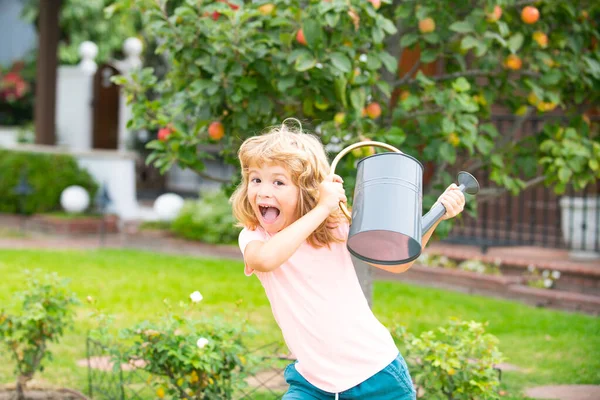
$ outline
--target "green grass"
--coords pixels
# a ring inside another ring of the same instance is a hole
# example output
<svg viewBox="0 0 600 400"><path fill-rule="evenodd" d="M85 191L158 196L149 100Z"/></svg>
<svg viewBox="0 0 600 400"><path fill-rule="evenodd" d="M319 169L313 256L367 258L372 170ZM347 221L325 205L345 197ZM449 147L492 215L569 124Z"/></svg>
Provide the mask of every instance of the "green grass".
<svg viewBox="0 0 600 400"><path fill-rule="evenodd" d="M22 270L39 268L45 271L56 271L60 275L71 279L71 287L82 300L91 295L100 309L115 316L117 327L131 326L139 321L161 317L165 297L174 303L187 299L191 292L198 290L204 295L202 306L206 313L223 315L234 320L241 311L260 332L253 342L255 346L282 340L263 290L257 279L244 277L242 263L228 260L177 257L147 252L112 250L90 251L26 251L0 250L0 306L11 302L11 294L23 287ZM524 387L541 384L600 384L600 318L536 308L517 303L392 282L377 282L374 287L374 312L386 326L402 324L415 334L441 326L451 317L489 322L488 331L500 338L500 347L510 362L523 369L518 372L504 372L503 383L510 394L519 393ZM39 378L52 384L86 390L87 369L75 366L76 361L85 358L85 334L93 325L89 317L90 305L83 305L78 308L75 330L67 334L60 344L51 346L56 356ZM0 383L13 382L12 364L4 348L0 353ZM233 304L239 299L243 300L237 312Z"/></svg>

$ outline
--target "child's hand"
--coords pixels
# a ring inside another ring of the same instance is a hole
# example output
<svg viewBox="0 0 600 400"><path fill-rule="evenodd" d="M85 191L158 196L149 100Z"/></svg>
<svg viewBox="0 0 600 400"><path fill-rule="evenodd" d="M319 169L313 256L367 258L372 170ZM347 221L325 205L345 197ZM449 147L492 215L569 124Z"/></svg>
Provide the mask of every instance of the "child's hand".
<svg viewBox="0 0 600 400"><path fill-rule="evenodd" d="M340 176L334 174L328 176L319 186L319 200L318 204L327 208L330 212L333 212L339 208L339 201L347 202L347 198L342 185L343 181Z"/></svg>
<svg viewBox="0 0 600 400"><path fill-rule="evenodd" d="M446 220L454 217L463 211L465 204L465 198L463 193L459 189L457 185L453 183L448 187L442 195L438 198L437 202L443 204L446 209L446 213L444 215L440 220Z"/></svg>

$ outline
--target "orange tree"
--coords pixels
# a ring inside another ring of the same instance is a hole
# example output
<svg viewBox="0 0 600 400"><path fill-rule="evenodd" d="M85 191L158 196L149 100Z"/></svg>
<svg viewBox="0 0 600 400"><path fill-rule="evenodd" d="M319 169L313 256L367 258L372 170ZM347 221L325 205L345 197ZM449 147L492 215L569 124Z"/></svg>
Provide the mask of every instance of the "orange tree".
<svg viewBox="0 0 600 400"><path fill-rule="evenodd" d="M599 2L519 1L510 0L441 2L436 0L387 2L378 0L274 0L245 2L238 0L118 0L111 8L110 13L139 11L143 19L146 37L154 37L170 69L159 77L151 67L118 79L134 108L130 128L158 130L158 138L147 145L153 151L147 160L163 171L176 164L205 176L206 145L215 144L224 159L235 164L235 153L244 139L290 116L309 122L325 143L334 148L366 138L387 142L433 166L434 173L426 188L424 206L429 206L442 187L452 182L457 169L473 171L483 168L497 187L517 193L528 186L543 182L561 193L570 184L579 189L600 178L600 146L593 105L600 104L600 58L598 49L600 10ZM545 119L534 136L516 135L527 118L547 114L556 117ZM515 116L511 129L499 133L491 117L497 111ZM350 157L340 169L350 169L354 160Z"/></svg>

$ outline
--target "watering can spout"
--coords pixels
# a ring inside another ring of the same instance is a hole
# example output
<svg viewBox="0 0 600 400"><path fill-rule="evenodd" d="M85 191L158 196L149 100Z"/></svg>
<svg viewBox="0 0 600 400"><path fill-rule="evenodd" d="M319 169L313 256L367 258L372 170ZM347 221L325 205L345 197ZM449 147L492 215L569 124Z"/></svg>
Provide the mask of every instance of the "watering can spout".
<svg viewBox="0 0 600 400"><path fill-rule="evenodd" d="M433 206L431 210L422 217L421 225L423 234L429 231L435 223L439 221L446 212L445 207L440 203L438 203ZM464 193L475 195L480 189L478 182L469 172L461 171L458 175L459 189Z"/></svg>

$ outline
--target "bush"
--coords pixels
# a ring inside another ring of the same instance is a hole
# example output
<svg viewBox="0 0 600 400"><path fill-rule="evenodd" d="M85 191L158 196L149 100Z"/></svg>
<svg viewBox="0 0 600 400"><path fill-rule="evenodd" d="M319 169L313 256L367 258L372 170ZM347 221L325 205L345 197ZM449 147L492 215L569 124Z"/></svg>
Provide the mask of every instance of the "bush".
<svg viewBox="0 0 600 400"><path fill-rule="evenodd" d="M176 235L193 240L197 240L213 244L232 244L236 243L241 228L234 227L236 222L232 213L231 207L225 194L221 191L207 192L199 201L190 201L185 204L179 215L173 222L171 229Z"/></svg>
<svg viewBox="0 0 600 400"><path fill-rule="evenodd" d="M59 209L60 203L60 195L65 188L72 185L80 185L88 191L90 198L94 199L98 186L92 177L86 170L79 167L75 159L68 155L34 153L4 150L0 149L0 212L13 213L22 211L27 214L41 213ZM26 171L28 181L34 191L26 199L23 206L25 210L20 210L19 197L15 192L15 188L20 182L22 171Z"/></svg>
<svg viewBox="0 0 600 400"><path fill-rule="evenodd" d="M451 320L449 324L434 331L424 332L418 337L406 332L405 327L397 327L393 332L394 337L405 347L403 353L408 365L416 387L420 389L419 393L423 392L422 398L432 400L443 399L464 400L487 399L499 399L498 391L500 380L498 372L493 366L504 360L497 347L498 340L495 336L485 333L485 324L473 321L465 321Z"/></svg>
<svg viewBox="0 0 600 400"><path fill-rule="evenodd" d="M247 385L244 379L247 374L248 350L242 340L243 336L249 333L246 323L231 325L221 320L198 316L195 309L203 297L198 291L190 294L190 302L180 302L181 312L174 312L166 299L167 315L155 322L145 321L131 328L122 329L119 333L119 338L129 345L123 346L109 344L116 365L127 364L137 365L151 375L147 382L153 385L157 398L206 400L211 399L231 399L236 391ZM101 327L92 332L92 337L105 343L112 340L107 327ZM107 321L106 316L100 315L99 321Z"/></svg>
<svg viewBox="0 0 600 400"><path fill-rule="evenodd" d="M58 342L66 329L72 325L73 317L73 311L72 306L79 303L76 296L68 290L66 280L60 279L56 273L39 277L40 271L35 273L27 272L25 281L28 286L26 290L15 295L22 301L22 306L19 314L10 315L3 310L0 313L0 343L5 344L8 351L16 362L17 392L19 400L24 398L24 391L26 383L31 379L37 370L43 371L42 362L44 358L51 359L51 354L48 348L49 342Z"/></svg>

